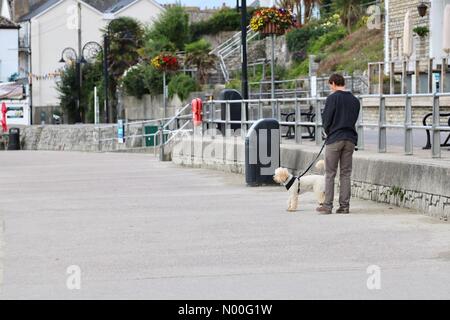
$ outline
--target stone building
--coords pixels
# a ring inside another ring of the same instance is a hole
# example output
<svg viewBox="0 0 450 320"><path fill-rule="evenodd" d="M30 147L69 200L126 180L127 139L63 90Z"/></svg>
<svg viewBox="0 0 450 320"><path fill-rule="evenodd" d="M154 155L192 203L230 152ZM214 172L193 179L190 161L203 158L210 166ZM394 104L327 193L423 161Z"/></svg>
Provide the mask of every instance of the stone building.
<svg viewBox="0 0 450 320"><path fill-rule="evenodd" d="M429 1L417 0L384 0L385 11L385 71L389 74L389 62L395 62L395 73L401 72L403 59L403 35L405 15L410 10L413 28L419 27L426 27L429 31L427 35L421 36L414 33L413 38L413 53L409 60L408 67L408 72L414 73L416 66L416 61L419 61L419 71L422 73L428 73L430 59L433 59L433 66L432 70L435 74L433 86L434 90L440 85L435 83L439 81L439 72L445 54L442 47L443 31L443 15L445 6L450 4L450 0L433 0ZM428 80L426 75L421 74L420 79L421 87L425 88L420 92L426 92L428 88L427 84ZM426 5L426 11L423 16L419 15L419 5ZM409 79L409 87L415 87L415 73ZM450 84L445 86L450 89Z"/></svg>

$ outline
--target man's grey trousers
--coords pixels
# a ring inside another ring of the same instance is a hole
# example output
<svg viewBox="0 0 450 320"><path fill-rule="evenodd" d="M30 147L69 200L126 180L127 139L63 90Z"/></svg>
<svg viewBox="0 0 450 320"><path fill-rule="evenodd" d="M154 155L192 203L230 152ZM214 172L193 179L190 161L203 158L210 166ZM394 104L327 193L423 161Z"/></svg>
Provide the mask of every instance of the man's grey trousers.
<svg viewBox="0 0 450 320"><path fill-rule="evenodd" d="M338 164L340 168L340 186L339 203L341 208L348 209L350 205L351 189L351 184L352 162L355 145L352 141L343 140L327 145L326 144L325 155L325 198L324 207L331 209L333 208L335 178L337 174Z"/></svg>

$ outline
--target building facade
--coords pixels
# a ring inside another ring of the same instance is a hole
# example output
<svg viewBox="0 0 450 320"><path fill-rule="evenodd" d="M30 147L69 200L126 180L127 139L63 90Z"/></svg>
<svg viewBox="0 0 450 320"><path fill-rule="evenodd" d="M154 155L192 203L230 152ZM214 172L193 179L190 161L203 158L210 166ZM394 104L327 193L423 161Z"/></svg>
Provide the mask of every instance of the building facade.
<svg viewBox="0 0 450 320"><path fill-rule="evenodd" d="M441 87L441 69L446 55L442 47L444 32L443 28L444 10L445 6L450 4L450 0L433 0L429 1L415 0L384 0L385 12L385 37L384 42L385 54L384 53L385 74L391 74L391 64L394 72L397 76L403 72L403 64L406 59L407 63L406 71L408 92L418 92L422 93L438 91ZM405 22L405 17L408 11L410 12L412 24L412 28L421 27L429 32L424 35L420 35L413 31L412 55L407 59L403 55L403 38ZM445 77L445 88L450 88L449 77ZM421 6L423 17L419 14ZM426 6L426 10L422 10L424 5Z"/></svg>
<svg viewBox="0 0 450 320"><path fill-rule="evenodd" d="M445 5L450 4L450 0L432 0L428 2L420 0L385 0L386 15L385 54L385 62L402 60L402 50L404 22L406 13L409 9L412 17L413 28L421 26L429 29L428 35L421 37L415 34L413 40L413 54L410 60L422 60L424 61L430 58L435 58L435 66L445 55L442 47L443 31L443 16ZM418 6L424 2L427 6L427 10L425 16L421 17L419 14Z"/></svg>
<svg viewBox="0 0 450 320"><path fill-rule="evenodd" d="M79 44L83 47L86 43L94 41L102 45L103 41L103 29L113 19L126 16L134 18L145 25L151 24L154 19L165 9L153 0L123 0L116 2L112 7L104 9L104 3L98 2L100 6L94 6L88 3L96 4L96 1L68 0L49 0L20 18L20 52L19 57L20 63L19 70L23 78L28 78L30 86L33 119L33 123L48 122L54 109L59 108L59 99L56 87L60 72L64 65L60 62L64 48L72 48L78 53Z"/></svg>
<svg viewBox="0 0 450 320"><path fill-rule="evenodd" d="M13 76L18 73L18 52L19 26L10 20L4 17L0 16L0 37L1 41L0 50L0 82L7 82Z"/></svg>

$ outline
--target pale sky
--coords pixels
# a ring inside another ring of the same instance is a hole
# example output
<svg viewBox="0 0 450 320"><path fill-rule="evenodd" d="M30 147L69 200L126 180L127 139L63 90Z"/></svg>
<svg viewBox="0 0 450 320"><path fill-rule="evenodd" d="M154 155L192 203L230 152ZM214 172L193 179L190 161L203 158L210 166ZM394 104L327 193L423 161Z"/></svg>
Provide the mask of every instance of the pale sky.
<svg viewBox="0 0 450 320"><path fill-rule="evenodd" d="M221 7L223 3L225 3L229 6L231 7L235 7L236 5L236 0L178 0L182 5L191 6L196 6L204 8L205 7L211 8L214 7ZM175 0L157 0L159 3L164 4L169 3L173 3L178 2ZM253 2L253 0L247 0L247 4L249 4Z"/></svg>

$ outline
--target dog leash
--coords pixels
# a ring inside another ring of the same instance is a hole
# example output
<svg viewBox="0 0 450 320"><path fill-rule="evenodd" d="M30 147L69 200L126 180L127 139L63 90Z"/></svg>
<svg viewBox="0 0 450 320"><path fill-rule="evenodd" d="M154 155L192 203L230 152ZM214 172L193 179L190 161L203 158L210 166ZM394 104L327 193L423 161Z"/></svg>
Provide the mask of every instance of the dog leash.
<svg viewBox="0 0 450 320"><path fill-rule="evenodd" d="M296 178L299 179L307 174L312 167L319 158L325 147L326 143L326 139L325 139L322 145L320 150L315 159L314 159L303 173Z"/></svg>

